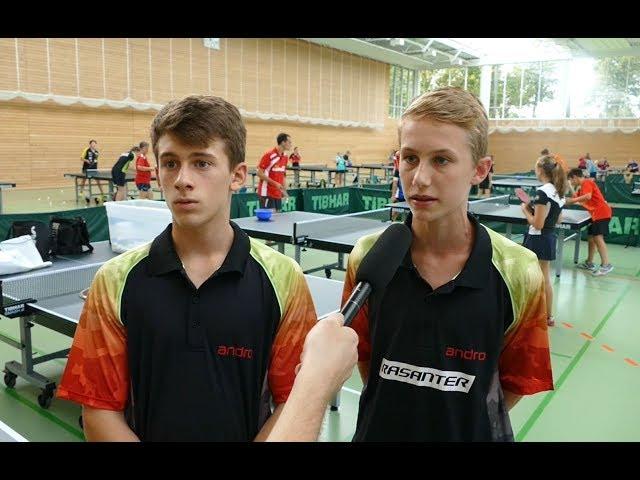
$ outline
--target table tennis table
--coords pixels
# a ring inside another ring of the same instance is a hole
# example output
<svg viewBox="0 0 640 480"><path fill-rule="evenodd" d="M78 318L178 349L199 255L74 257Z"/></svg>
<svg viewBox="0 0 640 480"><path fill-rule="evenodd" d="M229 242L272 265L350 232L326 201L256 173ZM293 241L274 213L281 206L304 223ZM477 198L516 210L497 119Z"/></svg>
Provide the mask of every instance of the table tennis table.
<svg viewBox="0 0 640 480"><path fill-rule="evenodd" d="M10 182L8 182L0 181L0 214L4 213L3 212L3 190L8 189L15 188L17 184Z"/></svg>
<svg viewBox="0 0 640 480"><path fill-rule="evenodd" d="M309 183L313 184L317 184L316 177L316 173L321 173L327 171L327 164L304 164L296 167L292 166L287 166L286 169L287 172L293 172L294 180L293 178L292 186L295 188L302 188L301 176L301 172L305 172L309 174L309 179L307 183L307 187ZM328 184L330 182L331 177L329 173L329 179Z"/></svg>
<svg viewBox="0 0 640 480"><path fill-rule="evenodd" d="M529 177L506 177L506 178L493 179L491 183L493 187L517 188L519 187L529 191L534 190L538 187L542 186L542 182L535 178Z"/></svg>
<svg viewBox="0 0 640 480"><path fill-rule="evenodd" d="M89 286L97 270L107 261L119 255L112 251L108 241L93 242L94 252L90 254L58 256L52 260L53 264L46 269L17 274L0 276L0 293L2 293L3 307L0 312L7 317L20 318L20 341L16 342L5 337L0 337L1 340L22 351L22 362L12 361L6 363L4 379L6 385L11 388L15 386L17 376L42 389L37 402L45 409L50 406L56 387L55 382L34 371L34 366L56 358L66 358L70 349L66 349L34 358L30 329L36 324L46 327L69 337L74 337L84 302L79 293ZM306 277L316 309L317 317L321 318L340 309L343 282L307 275Z"/></svg>
<svg viewBox="0 0 640 480"><path fill-rule="evenodd" d="M306 274L324 269L326 277L330 278L332 269L344 271L344 253L350 253L358 239L363 236L386 229L391 223L389 219L389 207L380 209L343 215L333 215L310 212L296 211L274 213L269 221L261 221L254 217L243 217L232 220L251 237L278 243L279 252L284 253L284 244L293 244L295 248L295 260L300 263L302 250L306 247L337 253L338 257L337 262L305 270Z"/></svg>
<svg viewBox="0 0 640 480"><path fill-rule="evenodd" d="M352 168L363 169L368 169L370 181L373 177L376 170L384 170L384 181L385 183L389 182L389 179L393 174L395 167L392 165L380 163L381 164L365 164L353 165ZM358 178L360 176L358 170Z"/></svg>
<svg viewBox="0 0 640 480"><path fill-rule="evenodd" d="M1 421L0 422L0 443L5 442L27 442L29 441L10 427Z"/></svg>
<svg viewBox="0 0 640 480"><path fill-rule="evenodd" d="M502 195L468 202L468 210L482 222L500 222L506 224L506 237L510 239L512 235L512 225L529 225L520 205L508 205L510 195ZM591 223L591 218L588 212L581 210L573 210L563 209L556 227L558 236L557 243L557 250L555 264L555 273L557 278L561 276L564 242L574 238L574 264L578 263L579 257L581 234L582 229ZM405 210L410 210L407 202L400 202L388 205L394 209ZM574 230L573 234L565 238L566 230Z"/></svg>
<svg viewBox="0 0 640 480"><path fill-rule="evenodd" d="M101 181L107 183L108 191L105 195L108 195L108 199L111 200L116 190L113 182L111 170L105 170L87 169L86 173L63 173L64 178L70 178L74 179L76 203L81 202L79 186L81 179L86 179L88 184L89 190L88 198L91 199L102 196L102 193L94 193L92 186L95 180L96 184ZM126 172L125 180L127 187L130 182L135 182L135 171ZM127 196L128 196L132 193L137 194L137 189L128 189ZM161 195L163 199L162 189L154 189L154 191L159 191ZM156 180L155 176L152 176L152 180Z"/></svg>

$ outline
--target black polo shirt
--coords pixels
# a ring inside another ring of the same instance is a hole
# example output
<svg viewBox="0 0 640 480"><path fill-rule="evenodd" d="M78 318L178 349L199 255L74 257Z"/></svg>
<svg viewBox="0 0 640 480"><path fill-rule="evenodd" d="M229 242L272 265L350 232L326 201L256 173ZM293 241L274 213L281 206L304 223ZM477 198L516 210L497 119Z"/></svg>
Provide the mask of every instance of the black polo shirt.
<svg viewBox="0 0 640 480"><path fill-rule="evenodd" d="M171 234L171 225L149 245L129 251L104 265L92 283L58 395L97 408L125 411L132 430L144 441L248 441L254 438L270 414L270 402L285 402L293 383L295 366L298 362L306 334L316 321L315 309L300 267L291 259L249 237L233 221L234 241L221 267L197 289L189 279L175 250Z"/></svg>
<svg viewBox="0 0 640 480"><path fill-rule="evenodd" d="M543 280L535 254L480 225L474 217L468 216L476 233L471 253L462 271L450 281L434 290L419 274L413 263L409 252L385 291L373 293L352 324L360 336L359 360L369 362L369 377L361 396L355 441L508 441L514 439L503 395L503 388L517 394L553 389L547 336ZM350 256L344 295L350 295L359 263L380 234L361 238ZM407 224L411 226L412 218L409 214Z"/></svg>

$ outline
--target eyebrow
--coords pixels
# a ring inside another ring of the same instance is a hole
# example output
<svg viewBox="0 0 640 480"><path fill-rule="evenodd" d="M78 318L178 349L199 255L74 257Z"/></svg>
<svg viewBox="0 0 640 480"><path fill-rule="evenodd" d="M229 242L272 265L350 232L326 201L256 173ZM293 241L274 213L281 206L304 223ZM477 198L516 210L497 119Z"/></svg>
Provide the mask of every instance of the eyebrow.
<svg viewBox="0 0 640 480"><path fill-rule="evenodd" d="M456 153L452 150L448 149L439 149L428 153L432 154L445 154L454 155L455 157ZM409 147L402 147L400 150L403 152L413 153L417 153L417 150L415 150Z"/></svg>
<svg viewBox="0 0 640 480"><path fill-rule="evenodd" d="M217 158L215 155L203 152L194 152L188 155L189 158L207 158L217 160ZM160 159L177 157L179 157L180 156L174 153L175 152L167 151L169 152L164 152L160 155Z"/></svg>

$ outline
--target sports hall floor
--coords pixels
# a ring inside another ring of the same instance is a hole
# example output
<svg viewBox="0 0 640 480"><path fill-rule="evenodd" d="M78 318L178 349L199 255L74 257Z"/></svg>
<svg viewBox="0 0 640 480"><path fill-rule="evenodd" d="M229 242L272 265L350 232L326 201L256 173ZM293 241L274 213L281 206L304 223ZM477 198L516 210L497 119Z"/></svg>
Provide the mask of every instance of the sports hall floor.
<svg viewBox="0 0 640 480"><path fill-rule="evenodd" d="M637 411L640 394L640 303L640 248L609 244L609 252L615 271L604 277L593 277L587 272L574 268L572 261L573 248L565 248L563 272L554 284L556 325L549 330L555 390L523 398L510 413L516 439L523 442L640 441L640 416ZM0 385L0 419L30 441L78 442L84 439L78 424L80 406L55 398L49 410L40 409L36 398L40 390L19 379L14 390ZM320 441L349 441L354 433L361 382L356 372L342 389L340 410L336 412L327 411ZM72 187L46 190L30 191L4 191L5 213L36 211L40 212L76 208ZM33 343L39 353L46 353L70 347L70 339L45 328L37 326L32 329ZM335 254L308 249L302 256L302 267L307 268L334 259ZM48 377L59 379L66 361L58 359L38 366L37 370ZM18 339L18 321L0 317L0 335ZM19 351L0 341L0 363L19 359ZM332 278L340 280L344 278L344 272L334 271ZM293 258L293 247L287 245L286 253ZM584 241L580 252L585 253L588 247Z"/></svg>

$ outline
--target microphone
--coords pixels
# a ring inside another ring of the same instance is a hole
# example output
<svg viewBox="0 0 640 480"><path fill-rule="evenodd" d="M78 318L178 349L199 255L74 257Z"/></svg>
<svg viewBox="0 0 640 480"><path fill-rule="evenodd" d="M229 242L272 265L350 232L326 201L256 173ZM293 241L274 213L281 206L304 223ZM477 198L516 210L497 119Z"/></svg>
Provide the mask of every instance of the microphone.
<svg viewBox="0 0 640 480"><path fill-rule="evenodd" d="M351 295L340 311L344 318L344 326L349 326L353 319L372 291L380 291L384 290L393 277L411 245L412 236L411 231L404 223L394 223L385 230L365 256L358 268L355 279L356 285Z"/></svg>

